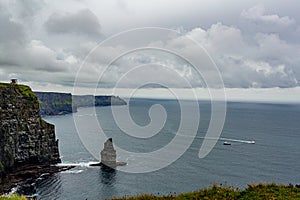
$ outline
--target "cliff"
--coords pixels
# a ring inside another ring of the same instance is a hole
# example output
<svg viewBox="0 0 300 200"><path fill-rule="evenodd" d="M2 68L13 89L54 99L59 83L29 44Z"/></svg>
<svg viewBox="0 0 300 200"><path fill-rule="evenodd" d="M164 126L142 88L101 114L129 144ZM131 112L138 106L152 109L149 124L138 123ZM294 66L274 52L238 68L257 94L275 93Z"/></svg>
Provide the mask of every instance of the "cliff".
<svg viewBox="0 0 300 200"><path fill-rule="evenodd" d="M72 107L72 95L69 93L65 93L45 92L34 92L38 98L40 105L40 114L43 115L59 115L71 113L77 111L77 107Z"/></svg>
<svg viewBox="0 0 300 200"><path fill-rule="evenodd" d="M58 142L55 137L55 126L46 122L41 117L39 113L39 103L36 96L29 87L24 85L0 83L0 178L7 173L16 170L20 167L27 165L48 165L60 162Z"/></svg>
<svg viewBox="0 0 300 200"><path fill-rule="evenodd" d="M44 92L34 92L38 98L40 105L40 114L43 115L57 115L68 114L73 112L77 112L77 107L103 106L122 105L126 105L126 102L122 99L118 97L114 96L103 96L83 95L81 96L77 95L73 95L69 93Z"/></svg>
<svg viewBox="0 0 300 200"><path fill-rule="evenodd" d="M77 107L81 107L98 106L106 106L121 105L125 105L127 104L124 100L117 96L102 96L84 95L73 95L73 99L74 103Z"/></svg>

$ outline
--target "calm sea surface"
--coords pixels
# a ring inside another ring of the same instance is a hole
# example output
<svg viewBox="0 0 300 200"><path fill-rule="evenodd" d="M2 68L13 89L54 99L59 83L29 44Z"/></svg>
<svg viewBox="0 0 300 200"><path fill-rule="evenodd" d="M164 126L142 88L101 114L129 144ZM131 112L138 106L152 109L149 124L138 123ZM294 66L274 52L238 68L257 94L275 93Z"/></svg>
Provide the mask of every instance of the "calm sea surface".
<svg viewBox="0 0 300 200"><path fill-rule="evenodd" d="M167 167L157 171L143 174L133 174L120 171L108 171L95 167L88 167L89 163L97 161L84 147L76 130L72 114L61 116L45 117L48 122L55 124L57 137L59 138L60 152L64 165L73 164L78 165L74 169L60 173L36 183L38 199L96 199L109 198L115 196L134 195L143 193L162 194L186 192L209 186L214 183L237 187L245 187L248 183L273 182L286 184L291 183L300 183L300 105L289 105L249 103L228 103L226 122L221 136L223 140L218 142L208 156L203 159L198 159L198 153L210 120L210 104L206 102L200 102L201 118L197 135L189 149L176 161ZM177 101L136 99L131 101L129 105L132 118L138 125L147 125L150 121L148 113L150 107L155 104L161 104L166 110L168 117L164 127L157 135L148 139L140 139L131 137L122 132L115 123L112 116L110 107L96 107L96 115L106 135L113 138L115 145L133 152L147 152L159 149L169 143L176 133L180 120L180 109ZM80 116L86 124L86 134L99 131L88 122L91 121L93 108L81 108L73 115ZM224 140L236 139L235 143L231 140L231 145L223 145ZM255 140L256 144L247 144L250 140ZM134 160L129 161L126 167L130 167ZM98 144L99 152L101 149L103 144ZM123 161L128 161L128 158L122 157ZM194 120L191 116L190 123ZM187 105L191 102L185 101Z"/></svg>

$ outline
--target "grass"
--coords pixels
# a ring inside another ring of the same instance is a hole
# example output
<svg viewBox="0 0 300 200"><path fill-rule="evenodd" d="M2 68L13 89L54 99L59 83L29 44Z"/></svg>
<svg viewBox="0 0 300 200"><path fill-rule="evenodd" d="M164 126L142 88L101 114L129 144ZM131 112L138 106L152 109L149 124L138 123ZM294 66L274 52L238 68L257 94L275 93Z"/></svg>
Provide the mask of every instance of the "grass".
<svg viewBox="0 0 300 200"><path fill-rule="evenodd" d="M35 94L34 94L29 86L17 84L5 83L0 83L0 88L6 89L7 88L11 87L11 86L16 88L19 90L17 90L20 94L21 92L21 95L31 98L35 98Z"/></svg>
<svg viewBox="0 0 300 200"><path fill-rule="evenodd" d="M249 184L245 189L241 190L238 188L219 186L214 185L208 188L199 190L194 192L189 192L177 195L175 194L171 194L163 196L157 196L149 194L144 194L136 196L126 196L118 198L112 198L112 200L201 200L199 199L208 200L224 200L222 199L231 200L253 200L251 199L260 200L275 200L279 199L286 200L300 200L300 186L298 185L295 186L290 184L290 185L264 184ZM13 195L8 197L0 197L0 200L27 200L24 196Z"/></svg>
<svg viewBox="0 0 300 200"><path fill-rule="evenodd" d="M19 89L22 95L23 95L27 97L35 99L36 97L35 95L29 86L23 85L16 85Z"/></svg>
<svg viewBox="0 0 300 200"><path fill-rule="evenodd" d="M209 188L199 190L194 192L190 192L177 195L175 194L171 194L163 196L158 196L146 194L130 197L113 198L113 200L193 200L204 199L211 200L209 199L220 200L224 200L222 199L231 200L250 200L255 199L260 200L283 199L296 200L300 200L300 188L297 184L297 187L293 185L287 185L289 186L284 185L268 184L250 184L243 191L238 188L219 186L214 185Z"/></svg>
<svg viewBox="0 0 300 200"><path fill-rule="evenodd" d="M7 196L0 196L0 200L26 200L28 199L24 196L21 196L17 195L13 194L15 195Z"/></svg>

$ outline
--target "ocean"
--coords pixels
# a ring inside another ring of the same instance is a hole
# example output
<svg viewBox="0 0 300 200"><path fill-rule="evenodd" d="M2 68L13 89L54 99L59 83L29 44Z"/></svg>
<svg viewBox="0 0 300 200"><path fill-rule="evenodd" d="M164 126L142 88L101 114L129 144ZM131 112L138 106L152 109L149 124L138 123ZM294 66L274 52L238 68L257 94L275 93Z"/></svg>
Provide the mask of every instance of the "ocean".
<svg viewBox="0 0 300 200"><path fill-rule="evenodd" d="M167 118L163 128L159 129L158 134L148 138L136 138L125 133L116 124L111 111L111 107L81 108L76 113L60 116L51 116L43 118L49 122L55 124L60 150L63 165L75 165L76 167L68 171L62 172L47 178L38 180L35 186L37 199L99 199L147 193L156 195L161 194L179 193L197 190L215 184L243 188L249 183L272 182L286 184L300 184L300 105L294 104L248 103L228 102L225 124L220 139L210 153L204 159L199 159L198 154L210 120L210 103L205 101L199 101L200 115L199 122L191 115L187 122L200 124L196 136L189 147L180 158L164 168L146 173L133 173L123 172L133 166L138 164L134 161L141 162L127 154L118 155L118 160L127 162L127 166L120 167L116 170L109 170L96 167L90 167L89 164L98 161L100 155L96 158L88 151L99 152L104 144L97 144L97 135L99 127L92 123L93 119L97 119L106 136L113 138L114 145L130 152L142 154L160 149L171 143L178 130L181 118L181 113L178 101L170 100L132 99L128 105L131 118L138 126L145 126L150 123L149 108L154 105L159 104L165 108ZM81 120L84 124L79 135L74 121L74 117ZM83 135L90 136L91 146L80 140ZM147 168L146 163L138 163L141 168ZM125 109L127 106L119 106L118 109ZM223 145L224 141L228 142L232 145ZM187 106L192 102L184 101ZM187 135L189 130L185 129ZM250 143L255 140L255 144ZM87 150L84 146L89 146Z"/></svg>

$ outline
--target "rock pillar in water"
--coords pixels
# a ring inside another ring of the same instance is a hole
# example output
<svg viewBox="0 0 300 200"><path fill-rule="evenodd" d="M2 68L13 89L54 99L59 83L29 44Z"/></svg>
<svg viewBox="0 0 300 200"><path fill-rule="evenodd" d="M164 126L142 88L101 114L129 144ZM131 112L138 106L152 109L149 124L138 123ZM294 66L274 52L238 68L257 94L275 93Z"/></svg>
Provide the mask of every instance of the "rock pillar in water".
<svg viewBox="0 0 300 200"><path fill-rule="evenodd" d="M101 163L106 166L113 168L115 168L117 164L116 159L116 151L113 146L112 139L113 138L109 138L104 144L104 148L101 152Z"/></svg>

